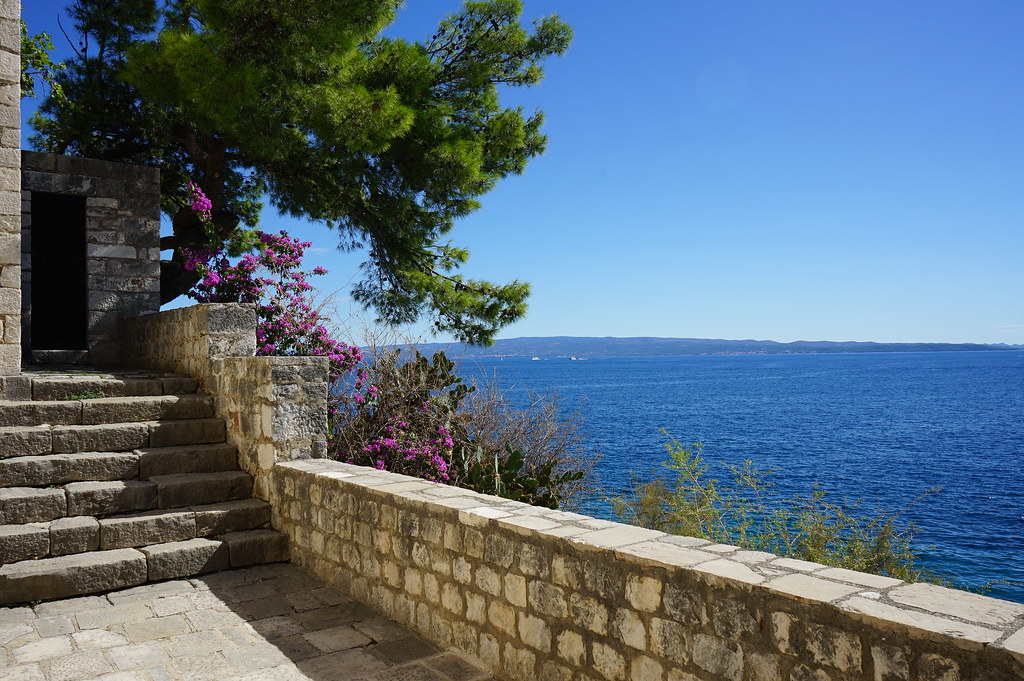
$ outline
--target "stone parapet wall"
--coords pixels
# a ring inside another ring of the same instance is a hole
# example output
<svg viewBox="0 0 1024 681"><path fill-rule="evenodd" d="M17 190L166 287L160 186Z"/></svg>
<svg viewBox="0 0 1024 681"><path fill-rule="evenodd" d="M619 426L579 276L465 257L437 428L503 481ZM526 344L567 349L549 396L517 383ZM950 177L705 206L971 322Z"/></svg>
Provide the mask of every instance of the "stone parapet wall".
<svg viewBox="0 0 1024 681"><path fill-rule="evenodd" d="M207 389L213 370L213 361L227 357L254 357L256 349L256 312L253 306L237 304L200 304L121 320L119 330L119 344L123 351L123 360L136 366L163 371L174 371L198 379L202 389Z"/></svg>
<svg viewBox="0 0 1024 681"><path fill-rule="evenodd" d="M20 172L21 156L19 151L21 142L20 85L20 0L0 0L0 376L13 376L20 373L21 357L21 277Z"/></svg>
<svg viewBox="0 0 1024 681"><path fill-rule="evenodd" d="M160 305L160 196L158 169L29 151L21 151L22 304L23 327L29 330L31 323L31 233L32 196L37 193L84 197L85 203L87 306L87 352L34 352L35 361L86 362L96 365L118 363L121 356L113 337L121 318L157 311Z"/></svg>
<svg viewBox="0 0 1024 681"><path fill-rule="evenodd" d="M227 422L227 441L238 448L240 467L254 477L254 497L269 499L269 471L277 462L326 456L329 360L324 357L255 357L257 314L252 306L233 304L201 304L128 319L121 324L120 343L133 365L151 369L181 373L198 379L200 391L214 395L215 415Z"/></svg>
<svg viewBox="0 0 1024 681"><path fill-rule="evenodd" d="M284 462L272 470L273 525L290 536L292 561L443 646L453 646L478 659L497 676L517 681L724 681L1006 681L1024 678L1024 605L947 589L854 572L537 507L386 472L321 460Z"/></svg>

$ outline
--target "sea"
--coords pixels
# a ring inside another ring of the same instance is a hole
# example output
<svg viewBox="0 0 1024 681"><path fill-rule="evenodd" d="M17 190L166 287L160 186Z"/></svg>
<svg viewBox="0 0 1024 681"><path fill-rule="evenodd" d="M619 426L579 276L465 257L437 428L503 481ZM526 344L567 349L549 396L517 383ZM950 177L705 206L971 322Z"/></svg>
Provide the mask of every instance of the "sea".
<svg viewBox="0 0 1024 681"><path fill-rule="evenodd" d="M610 496L628 490L632 473L643 477L658 473L666 455L664 430L683 443L702 442L711 473L727 478L727 466L750 460L760 469L775 469L770 478L782 492L808 495L817 485L829 492L828 499L861 500L863 507L902 511L916 529L915 542L922 564L971 589L985 588L990 596L1024 603L1024 351L980 352L803 354L554 358L474 358L461 361L463 376L496 381L513 400L525 406L531 393L556 391L564 409L581 408L587 424L588 446L602 456L597 471L599 486ZM615 519L605 496L585 508L590 515Z"/></svg>

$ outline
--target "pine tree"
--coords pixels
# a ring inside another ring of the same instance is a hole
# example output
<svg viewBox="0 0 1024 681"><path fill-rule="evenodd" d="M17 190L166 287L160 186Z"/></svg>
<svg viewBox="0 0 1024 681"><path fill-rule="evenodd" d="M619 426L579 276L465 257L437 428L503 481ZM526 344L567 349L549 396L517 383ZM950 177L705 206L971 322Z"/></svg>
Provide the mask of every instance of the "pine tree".
<svg viewBox="0 0 1024 681"><path fill-rule="evenodd" d="M162 170L163 209L173 217L173 233L160 244L175 253L162 270L163 300L168 302L193 286L195 274L183 267L188 253L214 244L239 254L249 248L263 197L288 214L326 223L337 230L342 248L365 248L369 255L353 296L389 323L408 323L430 313L436 330L450 332L466 342L488 343L499 329L525 314L529 285L516 281L503 285L463 278L456 271L469 255L445 239L455 220L477 209L481 197L506 175L522 173L528 160L544 151L543 115L500 106L500 87L534 85L543 77L541 61L568 49L572 31L554 15L536 21L531 32L520 26L520 0L468 1L460 12L445 19L428 41L410 42L380 35L396 14L396 0L291 0L277 4L260 0L79 0L68 10L81 37L76 54L58 80L66 99L48 98L35 118L33 144L42 150L157 166ZM186 183L194 179L213 203L213 229L204 226L187 206Z"/></svg>

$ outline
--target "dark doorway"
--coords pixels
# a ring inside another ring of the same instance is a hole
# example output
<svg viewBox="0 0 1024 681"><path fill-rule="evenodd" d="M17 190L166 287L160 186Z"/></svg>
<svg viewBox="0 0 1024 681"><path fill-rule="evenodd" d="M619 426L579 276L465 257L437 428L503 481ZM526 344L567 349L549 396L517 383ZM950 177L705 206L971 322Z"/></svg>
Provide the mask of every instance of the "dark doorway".
<svg viewBox="0 0 1024 681"><path fill-rule="evenodd" d="M81 197L32 192L31 208L31 346L33 350L87 350L87 294L85 219L85 199Z"/></svg>

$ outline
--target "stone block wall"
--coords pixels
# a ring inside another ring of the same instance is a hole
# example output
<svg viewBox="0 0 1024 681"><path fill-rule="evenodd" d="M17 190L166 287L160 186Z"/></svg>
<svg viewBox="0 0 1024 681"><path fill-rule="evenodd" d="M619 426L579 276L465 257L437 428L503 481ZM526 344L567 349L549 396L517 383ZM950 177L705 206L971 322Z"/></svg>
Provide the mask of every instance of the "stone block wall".
<svg viewBox="0 0 1024 681"><path fill-rule="evenodd" d="M119 319L158 310L160 305L160 194L158 169L29 151L21 151L21 187L23 328L28 330L31 323L31 223L32 197L35 192L85 197L88 308L86 352L32 351L27 333L22 344L35 361L78 362L96 364L116 364L122 356L113 339Z"/></svg>
<svg viewBox="0 0 1024 681"><path fill-rule="evenodd" d="M201 304L120 320L118 342L128 362L138 367L181 373L199 380L200 389L208 392L214 369L213 362L226 357L254 357L256 349L256 331L257 319L254 307L240 304Z"/></svg>
<svg viewBox="0 0 1024 681"><path fill-rule="evenodd" d="M21 289L20 156L20 0L0 0L0 376L14 376L20 374L21 356Z"/></svg>
<svg viewBox="0 0 1024 681"><path fill-rule="evenodd" d="M1005 681L1024 678L1024 605L947 589L854 572L537 507L391 473L323 460L280 463L272 472L273 524L290 537L292 561L443 646L453 646L476 658L500 678L518 681Z"/></svg>
<svg viewBox="0 0 1024 681"><path fill-rule="evenodd" d="M232 304L203 304L147 315L123 321L121 325L121 345L134 364L142 367L181 373L199 379L200 390L214 395L215 415L226 420L228 442L238 447L240 467L254 477L254 496L268 500L270 470L277 462L326 456L328 379L329 361L324 357L255 357L256 314L251 306Z"/></svg>

